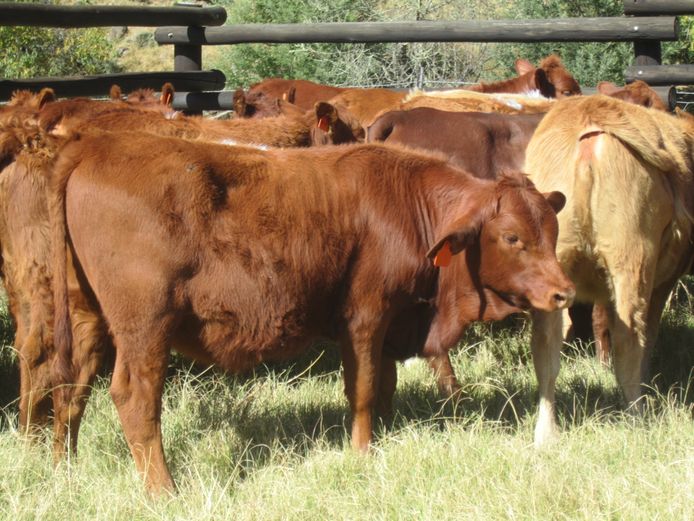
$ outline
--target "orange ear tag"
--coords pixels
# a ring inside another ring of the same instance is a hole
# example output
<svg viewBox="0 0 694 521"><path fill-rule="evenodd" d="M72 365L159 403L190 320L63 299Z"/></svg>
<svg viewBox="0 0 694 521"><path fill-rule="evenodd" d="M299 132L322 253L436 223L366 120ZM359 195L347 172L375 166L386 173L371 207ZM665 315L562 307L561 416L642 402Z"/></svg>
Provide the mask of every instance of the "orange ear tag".
<svg viewBox="0 0 694 521"><path fill-rule="evenodd" d="M452 259L452 254L449 243L450 242L446 241L439 250L436 255L433 261L434 266L439 267L445 267L449 266Z"/></svg>
<svg viewBox="0 0 694 521"><path fill-rule="evenodd" d="M317 123L317 127L325 132L329 132L330 127L329 123L329 119L327 116L323 116L325 117L320 118Z"/></svg>

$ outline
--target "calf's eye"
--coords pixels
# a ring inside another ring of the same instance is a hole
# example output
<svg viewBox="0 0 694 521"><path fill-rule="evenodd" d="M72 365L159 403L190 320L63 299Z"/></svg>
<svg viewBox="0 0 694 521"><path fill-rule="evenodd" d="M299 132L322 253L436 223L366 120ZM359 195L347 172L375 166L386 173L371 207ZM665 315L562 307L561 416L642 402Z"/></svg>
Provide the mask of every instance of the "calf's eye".
<svg viewBox="0 0 694 521"><path fill-rule="evenodd" d="M518 235L512 234L505 234L504 236L504 240L510 245L514 245L518 243L519 239Z"/></svg>

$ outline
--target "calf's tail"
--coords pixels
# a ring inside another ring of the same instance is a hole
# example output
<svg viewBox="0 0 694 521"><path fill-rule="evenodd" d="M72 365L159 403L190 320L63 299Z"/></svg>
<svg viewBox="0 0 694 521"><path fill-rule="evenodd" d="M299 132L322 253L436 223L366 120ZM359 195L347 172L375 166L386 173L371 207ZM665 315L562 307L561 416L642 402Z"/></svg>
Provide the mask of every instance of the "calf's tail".
<svg viewBox="0 0 694 521"><path fill-rule="evenodd" d="M54 339L55 355L53 365L53 383L59 396L68 396L66 386L75 380L75 370L72 360L72 333L68 294L67 265L68 255L68 233L66 217L66 188L70 175L76 166L76 161L61 156L54 166L51 177L48 201L49 205L49 216L51 227L51 238L53 273L54 315Z"/></svg>

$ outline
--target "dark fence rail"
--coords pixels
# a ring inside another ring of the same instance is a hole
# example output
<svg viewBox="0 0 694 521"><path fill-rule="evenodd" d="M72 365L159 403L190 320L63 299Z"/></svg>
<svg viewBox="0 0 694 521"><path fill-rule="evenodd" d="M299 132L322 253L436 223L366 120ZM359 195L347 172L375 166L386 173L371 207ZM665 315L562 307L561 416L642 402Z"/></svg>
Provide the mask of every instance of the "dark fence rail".
<svg viewBox="0 0 694 521"><path fill-rule="evenodd" d="M673 15L694 14L694 0L623 0L625 17L568 18L545 20L514 20L378 23L254 24L220 26L226 21L226 11L220 7L201 7L187 4L173 7L72 6L34 4L0 3L0 25L18 25L68 28L118 25L156 27L155 39L158 43L174 45L174 72L99 75L83 78L35 78L27 80L0 80L0 99L7 99L15 89L37 89L47 86L54 88L59 96L105 96L111 85L117 83L124 89L149 88L158 89L166 81L170 81L178 92L173 105L184 110L214 110L230 108L232 93L206 91L222 89L225 79L221 71L202 71L202 45L224 45L244 43L365 43L388 42L515 42L520 43L586 41L600 42L617 41L633 42L635 54L634 66L626 70L626 82L641 79L661 88L658 93L670 106L674 90L669 85L694 85L694 65L662 65L661 41L675 40L678 36L678 21Z"/></svg>
<svg viewBox="0 0 694 521"><path fill-rule="evenodd" d="M234 92L230 91L214 92L187 92L177 91L174 95L172 106L177 110L188 110L197 112L206 111L233 110L233 98ZM660 98L670 110L674 110L677 102L677 95L676 88L672 86L659 86L654 88ZM593 94L598 91L595 87L582 89L585 95Z"/></svg>
<svg viewBox="0 0 694 521"><path fill-rule="evenodd" d="M692 0L624 0L623 4L625 15L684 15L691 14L694 9Z"/></svg>
<svg viewBox="0 0 694 521"><path fill-rule="evenodd" d="M63 28L105 27L118 25L153 27L172 25L211 26L222 25L226 20L226 10L221 7L200 7L196 6L162 7L89 6L66 6L20 3L0 3L0 25L15 26L33 26Z"/></svg>
<svg viewBox="0 0 694 521"><path fill-rule="evenodd" d="M518 42L526 43L549 42L590 41L676 40L678 36L677 20L673 17L645 17L635 18L614 17L610 18L569 18L538 20L501 20L446 22L440 21L392 22L357 22L301 24L248 24L219 27L160 27L155 32L155 40L160 44L211 45L223 45L245 43L372 43L405 42Z"/></svg>
<svg viewBox="0 0 694 521"><path fill-rule="evenodd" d="M647 66L632 66L627 68L625 72L625 81L630 82L637 80L642 80L651 85L685 85L694 83L694 65L659 65Z"/></svg>
<svg viewBox="0 0 694 521"><path fill-rule="evenodd" d="M165 82L171 82L175 90L220 90L224 88L226 79L223 73L217 70L207 71L164 72L110 74L89 76L52 78L34 78L26 80L12 80L0 79L0 99L9 99L15 90L25 90L38 91L42 88L49 87L53 89L58 97L83 96L104 96L108 93L112 85L117 84L123 91L127 92L143 88L149 88L159 91Z"/></svg>

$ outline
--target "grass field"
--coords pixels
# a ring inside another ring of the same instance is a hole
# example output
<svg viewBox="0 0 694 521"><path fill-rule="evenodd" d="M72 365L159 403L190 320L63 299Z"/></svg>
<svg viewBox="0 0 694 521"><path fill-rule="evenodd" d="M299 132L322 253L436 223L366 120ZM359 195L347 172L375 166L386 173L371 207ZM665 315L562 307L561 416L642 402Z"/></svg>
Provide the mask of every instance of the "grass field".
<svg viewBox="0 0 694 521"><path fill-rule="evenodd" d="M258 368L254 375L232 376L189 366L175 357L166 388L163 421L165 450L180 492L172 497L150 499L144 492L128 451L104 378L97 383L81 431L79 458L53 468L49 443L28 444L16 430L17 379L8 320L0 323L0 337L4 345L0 354L0 515L2 520L268 520L475 519L694 520L694 380L694 322L690 300L684 295L670 308L661 327L660 348L653 361L655 378L645 417L635 419L621 414L620 396L613 375L575 346L566 346L558 388L559 414L563 432L558 443L539 452L532 447L536 386L529 353L527 324L520 317L470 330L455 354L454 364L465 391L459 403L441 402L429 371L422 362L400 366L394 420L386 426L379 423L373 453L363 457L349 450L347 403L342 394L341 370L332 345L319 346L292 364Z"/></svg>

